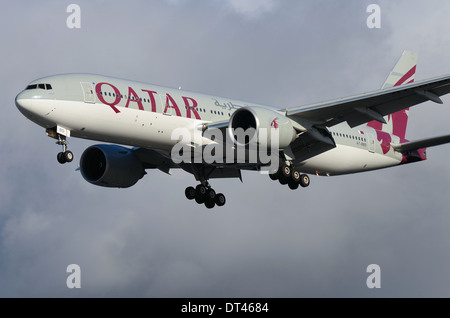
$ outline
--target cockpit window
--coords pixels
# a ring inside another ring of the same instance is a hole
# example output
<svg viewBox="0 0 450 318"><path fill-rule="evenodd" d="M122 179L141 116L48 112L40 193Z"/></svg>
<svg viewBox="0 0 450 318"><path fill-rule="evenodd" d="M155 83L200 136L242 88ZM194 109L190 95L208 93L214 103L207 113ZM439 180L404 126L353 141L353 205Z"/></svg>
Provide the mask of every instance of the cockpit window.
<svg viewBox="0 0 450 318"><path fill-rule="evenodd" d="M39 83L41 84L31 84L26 87L26 90L35 89L40 88L38 89L51 90L52 88L53 87L49 84Z"/></svg>

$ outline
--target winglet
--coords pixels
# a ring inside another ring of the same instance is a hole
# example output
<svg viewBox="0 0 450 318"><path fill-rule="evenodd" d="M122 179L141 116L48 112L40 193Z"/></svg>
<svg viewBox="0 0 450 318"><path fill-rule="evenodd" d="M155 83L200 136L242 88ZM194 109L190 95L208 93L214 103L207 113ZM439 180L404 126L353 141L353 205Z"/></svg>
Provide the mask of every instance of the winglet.
<svg viewBox="0 0 450 318"><path fill-rule="evenodd" d="M382 89L391 88L389 87L397 86L410 83L414 81L418 57L417 53L410 51L404 51L402 55L382 86Z"/></svg>

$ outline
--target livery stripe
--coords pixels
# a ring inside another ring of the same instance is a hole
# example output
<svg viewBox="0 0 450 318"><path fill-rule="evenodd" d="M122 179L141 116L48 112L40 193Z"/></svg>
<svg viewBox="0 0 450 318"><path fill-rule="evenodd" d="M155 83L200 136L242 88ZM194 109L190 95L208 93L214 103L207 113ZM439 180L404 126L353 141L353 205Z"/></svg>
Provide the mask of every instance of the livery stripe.
<svg viewBox="0 0 450 318"><path fill-rule="evenodd" d="M398 86L401 85L408 79L415 74L416 68L416 66L415 66L412 68L401 78L400 79L394 86Z"/></svg>
<svg viewBox="0 0 450 318"><path fill-rule="evenodd" d="M389 115L388 122L392 120L392 130L393 128L392 134L404 139L406 134L406 130L408 119L408 114L405 112L410 109L408 108L395 113ZM416 66L414 66L405 74L404 74L394 86L398 86L401 85L415 74ZM380 122L374 120L367 123L367 126L375 129L376 130L383 131L383 124ZM414 77L406 83L407 84L414 82Z"/></svg>

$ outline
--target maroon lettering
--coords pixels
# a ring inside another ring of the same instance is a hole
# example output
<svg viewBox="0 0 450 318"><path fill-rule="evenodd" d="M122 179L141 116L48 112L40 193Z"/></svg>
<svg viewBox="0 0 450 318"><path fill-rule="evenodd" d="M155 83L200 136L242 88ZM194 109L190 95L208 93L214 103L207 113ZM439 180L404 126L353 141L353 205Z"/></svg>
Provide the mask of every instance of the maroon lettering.
<svg viewBox="0 0 450 318"><path fill-rule="evenodd" d="M150 91L148 90L142 89L143 92L147 92L149 95L149 97L151 101L151 110L152 112L156 112L156 103L155 99L154 94L156 94L158 93L154 91Z"/></svg>
<svg viewBox="0 0 450 318"><path fill-rule="evenodd" d="M120 111L115 107L120 101L120 91L113 85L105 82L101 82L96 84L95 88L98 99L103 103L111 107L115 112L116 113L120 113ZM109 103L104 99L101 88L102 88L102 85L108 85L114 90L115 94L115 99L113 103Z"/></svg>
<svg viewBox="0 0 450 318"><path fill-rule="evenodd" d="M201 118L196 109L198 105L196 101L192 98L183 96L182 98L183 98L186 108L186 114L187 118L192 118L191 115L191 109L196 119L200 120ZM192 105L190 105L190 102L192 102Z"/></svg>
<svg viewBox="0 0 450 318"><path fill-rule="evenodd" d="M129 103L131 102L135 102L138 104L138 108L141 110L144 110L144 108L141 101L139 97L134 90L130 87L129 88L128 93L128 97L127 102L125 106L127 108L129 107ZM132 98L133 97L135 98Z"/></svg>
<svg viewBox="0 0 450 318"><path fill-rule="evenodd" d="M165 114L167 112L168 108L172 108L175 109L176 115L181 117L181 113L176 103L172 97L168 94L166 94L166 103L164 111ZM170 105L171 104L173 105Z"/></svg>

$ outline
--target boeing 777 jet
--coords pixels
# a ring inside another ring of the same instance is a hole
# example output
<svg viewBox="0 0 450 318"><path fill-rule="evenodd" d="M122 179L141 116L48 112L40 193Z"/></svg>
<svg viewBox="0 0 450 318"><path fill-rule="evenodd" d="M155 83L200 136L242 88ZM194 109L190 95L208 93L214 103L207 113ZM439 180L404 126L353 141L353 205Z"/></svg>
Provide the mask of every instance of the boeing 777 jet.
<svg viewBox="0 0 450 318"><path fill-rule="evenodd" d="M331 176L362 172L426 160L426 148L450 142L450 135L414 141L406 140L406 131L410 107L428 101L442 104L441 96L450 92L450 74L414 83L418 54L405 50L380 90L354 96L292 108L273 107L105 76L90 74L67 74L44 77L33 81L16 96L15 103L24 116L44 128L48 136L56 139L63 150L56 155L60 164L73 161L74 155L68 148L67 138L74 137L106 142L88 147L80 157L80 171L85 180L97 186L124 188L132 186L145 175L147 169L158 169L169 174L171 169L180 168L193 175L199 185L186 187L185 197L209 208L225 205L226 198L222 193L216 193L208 181L215 178L241 178L241 170L261 171L268 168L269 177L292 189L310 186L309 174ZM268 154L270 160L262 160L261 152Z"/></svg>

